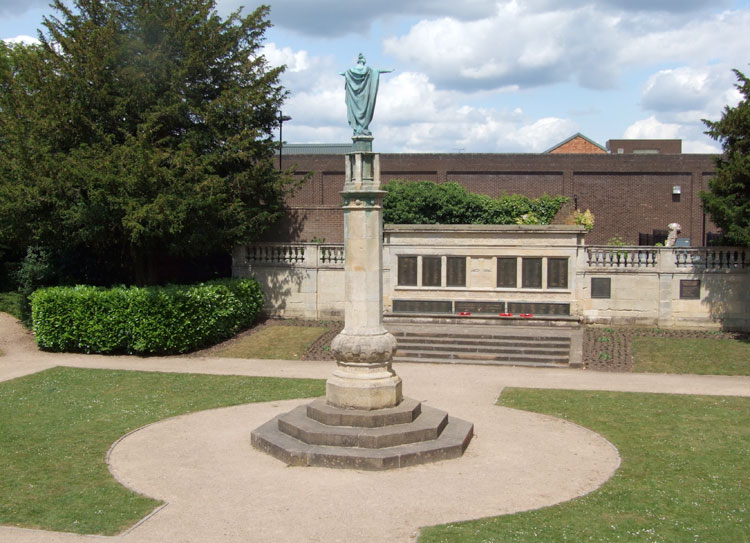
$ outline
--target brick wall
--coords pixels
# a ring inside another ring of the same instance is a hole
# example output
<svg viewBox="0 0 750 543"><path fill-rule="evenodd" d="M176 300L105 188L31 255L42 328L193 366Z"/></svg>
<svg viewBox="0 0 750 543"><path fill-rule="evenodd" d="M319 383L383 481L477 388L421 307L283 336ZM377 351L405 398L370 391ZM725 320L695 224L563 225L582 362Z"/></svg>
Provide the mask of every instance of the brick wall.
<svg viewBox="0 0 750 543"><path fill-rule="evenodd" d="M595 145L581 137L577 137L551 150L549 154L605 154L606 152L596 145Z"/></svg>
<svg viewBox="0 0 750 543"><path fill-rule="evenodd" d="M703 244L704 220L698 192L707 189L713 167L713 155L674 154L670 155L560 154L381 154L381 177L384 183L392 179L460 182L470 191L497 196L505 192L537 197L543 194L577 196L580 210L591 209L595 216L595 228L587 237L587 244L600 244L617 235L630 242L637 243L639 232L650 233L655 229L665 229L669 223L678 222L682 227L681 237L690 237L693 245ZM288 201L290 214L264 237L270 241L310 240L316 237L331 242L343 242L343 219L340 194L344 181L344 155L294 155L284 157L285 166L296 163L300 176L308 175L308 179ZM677 184L681 187L680 197L673 197L671 188ZM705 219L705 231L717 231L710 221Z"/></svg>
<svg viewBox="0 0 750 543"><path fill-rule="evenodd" d="M605 173L575 173L574 178L574 185L580 208L591 210L595 217L595 228L586 239L588 244L600 244L605 243L614 236L619 236L628 244L637 245L639 232L650 233L655 229L665 230L670 222L679 223L682 227L681 237L694 238L691 218L692 206L690 195L693 177L688 173L679 174L659 173L633 173L607 172ZM685 195L680 195L679 199L672 197L672 185L680 185ZM702 234L696 231L698 240Z"/></svg>
<svg viewBox="0 0 750 543"><path fill-rule="evenodd" d="M619 154L621 149L624 154L631 154L641 152L656 152L660 154L680 154L682 151L682 140L678 139L653 139L649 140L643 139L631 139L627 140L619 139L608 140L606 145L610 152L614 154Z"/></svg>

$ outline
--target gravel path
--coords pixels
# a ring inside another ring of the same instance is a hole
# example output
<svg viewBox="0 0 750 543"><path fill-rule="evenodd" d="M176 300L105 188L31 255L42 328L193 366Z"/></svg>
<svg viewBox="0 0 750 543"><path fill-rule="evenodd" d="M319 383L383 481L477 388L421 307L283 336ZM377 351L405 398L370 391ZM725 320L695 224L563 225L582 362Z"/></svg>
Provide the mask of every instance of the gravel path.
<svg viewBox="0 0 750 543"><path fill-rule="evenodd" d="M400 364L395 369L403 379L405 394L474 423L476 436L461 459L385 472L366 472L317 468L290 468L250 447L250 432L263 422L305 401L268 402L200 412L168 419L126 435L110 452L110 470L124 485L168 503L130 531L107 540L115 542L235 542L322 541L413 542L421 526L514 512L555 504L592 491L609 479L619 465L618 452L604 438L574 424L550 417L495 406L496 399L505 386L741 395L750 396L750 379L744 377L653 375L572 370L415 364ZM57 366L248 375L327 378L334 368L330 362L226 359L203 356L150 358L42 353L37 350L29 334L12 318L0 313L0 381ZM102 538L0 526L0 542L93 542Z"/></svg>

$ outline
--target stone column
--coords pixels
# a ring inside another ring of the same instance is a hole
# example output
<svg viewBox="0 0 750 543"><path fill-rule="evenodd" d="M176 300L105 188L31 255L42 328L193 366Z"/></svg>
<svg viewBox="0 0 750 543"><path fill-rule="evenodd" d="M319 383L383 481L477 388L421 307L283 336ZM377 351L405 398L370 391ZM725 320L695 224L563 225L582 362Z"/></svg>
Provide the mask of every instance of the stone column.
<svg viewBox="0 0 750 543"><path fill-rule="evenodd" d="M383 327L382 306L383 295L382 274L382 202L385 191L380 190L379 155L372 152L372 136L354 136L354 152L346 154L346 173L344 189L341 193L344 201L345 255L345 328L332 342L331 349L337 361L337 368L327 382L326 395L327 403L336 407L369 410L388 408L398 405L403 400L401 380L392 369L392 357L396 349L396 339Z"/></svg>

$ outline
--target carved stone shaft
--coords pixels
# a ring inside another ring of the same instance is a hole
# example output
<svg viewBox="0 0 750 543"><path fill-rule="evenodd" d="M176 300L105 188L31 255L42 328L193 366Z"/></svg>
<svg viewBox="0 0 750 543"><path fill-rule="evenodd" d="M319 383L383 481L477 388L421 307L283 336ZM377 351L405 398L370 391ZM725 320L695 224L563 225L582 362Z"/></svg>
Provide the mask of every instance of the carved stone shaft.
<svg viewBox="0 0 750 543"><path fill-rule="evenodd" d="M340 407L372 410L396 406L402 401L401 380L391 368L392 358L396 348L396 339L383 327L382 308L382 200L385 192L380 189L379 155L365 150L347 154L346 181L342 195L344 199L345 256L345 328L332 342L331 349L337 361L337 368L327 383L326 397L329 404ZM371 138L355 138L355 149L370 148Z"/></svg>

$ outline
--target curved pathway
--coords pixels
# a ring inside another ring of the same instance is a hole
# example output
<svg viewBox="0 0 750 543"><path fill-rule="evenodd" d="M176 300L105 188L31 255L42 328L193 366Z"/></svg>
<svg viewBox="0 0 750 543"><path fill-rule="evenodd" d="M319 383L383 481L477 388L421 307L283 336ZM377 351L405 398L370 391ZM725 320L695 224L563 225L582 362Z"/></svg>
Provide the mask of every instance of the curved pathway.
<svg viewBox="0 0 750 543"><path fill-rule="evenodd" d="M405 394L475 423L475 437L461 459L385 472L369 472L315 468L292 468L250 447L250 433L256 426L304 401L269 402L205 411L162 421L127 435L110 450L110 470L126 486L168 503L124 535L108 538L0 527L0 540L11 542L54 542L107 540L127 542L182 542L349 541L387 542L414 541L420 526L508 513L555 504L592 491L605 482L619 466L617 451L602 437L576 425L550 417L494 406L497 396L505 386L741 395L750 395L750 378L613 374L571 370L408 364L395 368L404 381ZM96 368L112 368L226 374L327 378L334 367L331 362L283 361L167 357L163 358L112 357L40 353L29 335L13 319L0 312L0 381L59 365Z"/></svg>

